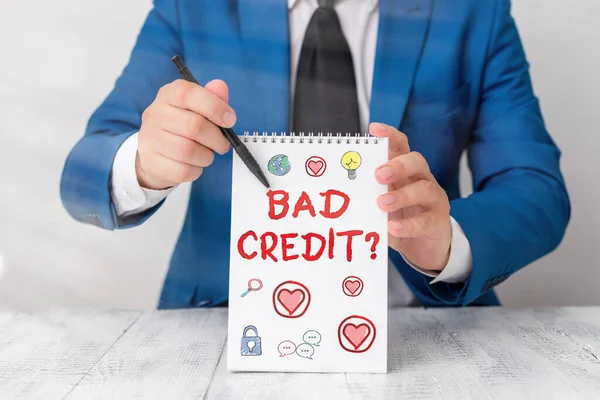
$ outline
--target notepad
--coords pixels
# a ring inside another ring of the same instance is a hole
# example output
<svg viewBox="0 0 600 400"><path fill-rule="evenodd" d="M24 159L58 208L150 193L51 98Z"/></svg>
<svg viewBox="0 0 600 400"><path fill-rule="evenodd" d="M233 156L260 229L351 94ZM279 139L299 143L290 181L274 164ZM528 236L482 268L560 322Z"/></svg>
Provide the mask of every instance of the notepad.
<svg viewBox="0 0 600 400"><path fill-rule="evenodd" d="M388 160L388 139L369 136L354 137L337 135L285 136L261 134L245 134L243 140L267 175L271 188L266 190L235 154L233 162L231 243L227 361L228 369L234 371L335 372L387 372L387 253L387 215L377 207L376 198L387 191L387 187L376 182L373 171Z"/></svg>

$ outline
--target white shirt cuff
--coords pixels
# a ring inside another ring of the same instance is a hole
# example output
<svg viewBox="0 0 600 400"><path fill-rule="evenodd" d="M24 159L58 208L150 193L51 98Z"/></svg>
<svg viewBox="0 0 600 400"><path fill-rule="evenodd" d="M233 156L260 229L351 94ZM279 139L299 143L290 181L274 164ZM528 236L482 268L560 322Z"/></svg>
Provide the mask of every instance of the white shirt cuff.
<svg viewBox="0 0 600 400"><path fill-rule="evenodd" d="M452 234L450 254L448 262L445 268L440 272L425 270L411 263L401 254L408 265L425 275L431 277L436 278L429 283L432 284L439 282L456 283L463 282L469 278L471 274L473 265L472 260L472 255L469 242L462 228L454 218L451 217Z"/></svg>
<svg viewBox="0 0 600 400"><path fill-rule="evenodd" d="M111 189L111 197L119 217L125 217L141 213L155 206L168 196L174 188L163 190L152 190L141 187L137 178L135 162L137 153L138 143L138 133L135 133L125 140L117 152L112 166Z"/></svg>

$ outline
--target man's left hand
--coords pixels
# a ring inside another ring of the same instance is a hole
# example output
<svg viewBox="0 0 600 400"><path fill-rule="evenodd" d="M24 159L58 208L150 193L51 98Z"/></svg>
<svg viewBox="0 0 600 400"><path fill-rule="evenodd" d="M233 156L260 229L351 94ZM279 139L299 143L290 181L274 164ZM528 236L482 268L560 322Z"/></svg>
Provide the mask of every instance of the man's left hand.
<svg viewBox="0 0 600 400"><path fill-rule="evenodd" d="M449 201L446 193L433 176L425 159L420 153L410 151L407 136L393 127L378 123L371 123L369 132L375 136L388 138L389 144L388 162L377 168L375 172L376 179L379 183L388 185L388 193L378 197L377 201L379 208L388 213L389 246L400 253L411 263L425 270L440 271L444 269L449 259L452 233Z"/></svg>

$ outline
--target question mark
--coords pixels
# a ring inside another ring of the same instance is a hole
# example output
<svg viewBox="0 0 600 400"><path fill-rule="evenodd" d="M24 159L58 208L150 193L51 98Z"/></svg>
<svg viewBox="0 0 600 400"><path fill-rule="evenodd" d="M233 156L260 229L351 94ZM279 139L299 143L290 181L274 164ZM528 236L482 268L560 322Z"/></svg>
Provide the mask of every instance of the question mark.
<svg viewBox="0 0 600 400"><path fill-rule="evenodd" d="M371 246L371 252L374 254L371 254L371 259L374 260L377 258L377 254L375 253L377 244L379 243L380 237L378 233L374 232L371 232L366 235L365 240L367 243L373 239L373 242Z"/></svg>

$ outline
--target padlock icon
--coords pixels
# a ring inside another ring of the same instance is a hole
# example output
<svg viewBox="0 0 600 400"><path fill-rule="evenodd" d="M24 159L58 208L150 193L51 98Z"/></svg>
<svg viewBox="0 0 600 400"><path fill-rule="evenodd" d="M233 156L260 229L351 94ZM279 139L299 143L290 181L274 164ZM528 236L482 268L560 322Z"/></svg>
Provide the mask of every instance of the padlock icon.
<svg viewBox="0 0 600 400"><path fill-rule="evenodd" d="M243 334L241 340L241 356L260 356L262 353L261 338L258 334L258 331L256 327L252 325L244 327ZM250 330L254 331L254 335L249 335L248 332Z"/></svg>

